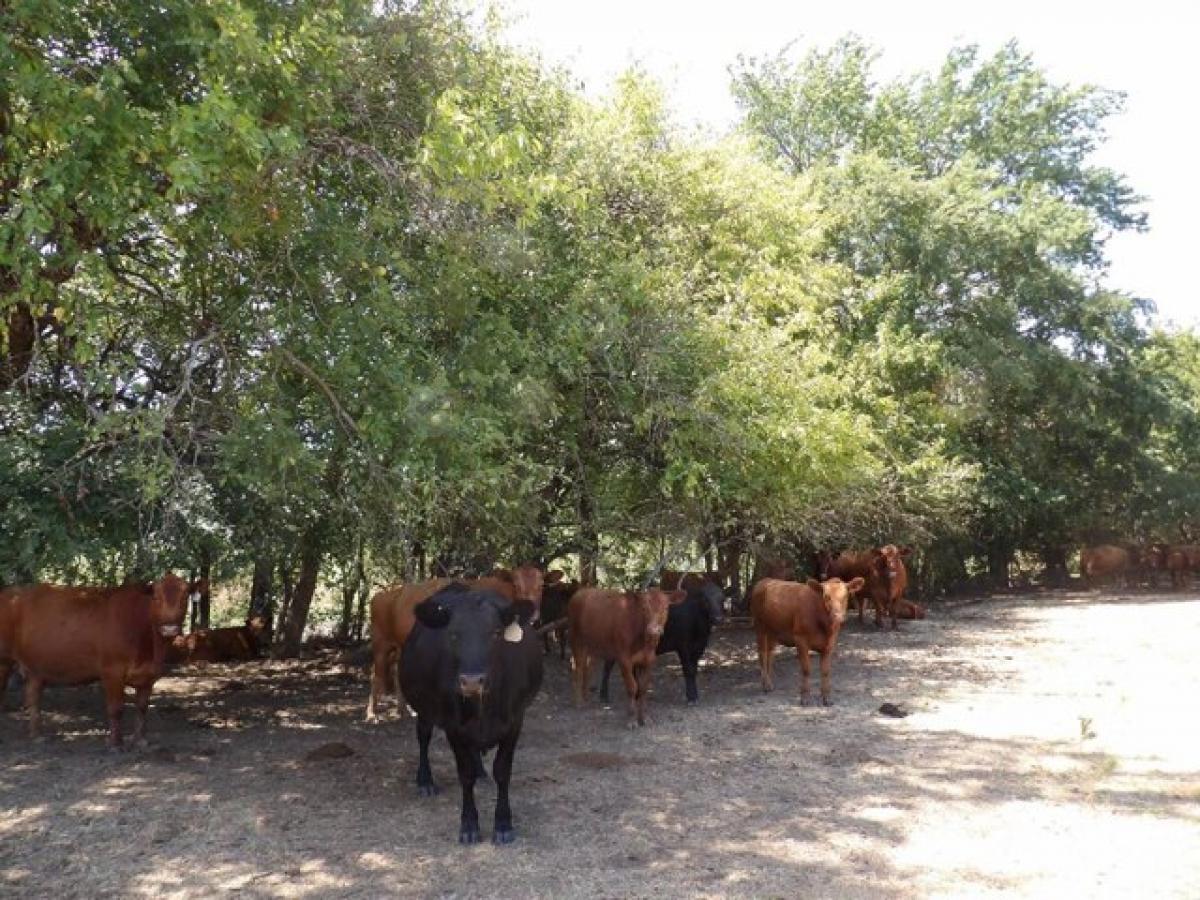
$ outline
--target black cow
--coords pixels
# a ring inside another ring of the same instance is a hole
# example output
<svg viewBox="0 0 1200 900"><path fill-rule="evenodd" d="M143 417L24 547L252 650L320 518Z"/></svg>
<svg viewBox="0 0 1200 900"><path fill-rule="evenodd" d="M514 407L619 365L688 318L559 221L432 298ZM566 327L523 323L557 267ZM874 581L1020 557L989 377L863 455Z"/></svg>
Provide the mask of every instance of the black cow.
<svg viewBox="0 0 1200 900"><path fill-rule="evenodd" d="M493 770L497 788L493 843L508 844L515 839L508 793L514 754L523 723L524 712L542 685L542 656L535 630L520 625L513 605L500 594L487 590L474 590L454 582L414 607L416 622L401 650L400 683L406 701L416 711L419 752L417 786L423 795L437 794L429 763L428 749L434 726L442 728L454 752L463 795L459 843L472 844L480 841L479 817L474 798L474 785L481 766L481 753L498 744Z"/></svg>
<svg viewBox="0 0 1200 900"><path fill-rule="evenodd" d="M581 586L578 581L559 582L547 585L543 588L541 611L541 621L545 623L543 635L545 653L550 651L550 631L554 633L559 645L560 659L565 660L565 652L567 640L567 609L570 598ZM557 622L552 629L547 626Z"/></svg>
<svg viewBox="0 0 1200 900"><path fill-rule="evenodd" d="M656 649L657 656L676 651L683 670L687 702L692 705L698 701L697 675L698 664L706 649L712 627L724 619L724 596L719 586L711 582L687 587L687 599L670 607L665 627ZM615 662L608 660L604 666L600 689L601 701L608 702L608 681Z"/></svg>

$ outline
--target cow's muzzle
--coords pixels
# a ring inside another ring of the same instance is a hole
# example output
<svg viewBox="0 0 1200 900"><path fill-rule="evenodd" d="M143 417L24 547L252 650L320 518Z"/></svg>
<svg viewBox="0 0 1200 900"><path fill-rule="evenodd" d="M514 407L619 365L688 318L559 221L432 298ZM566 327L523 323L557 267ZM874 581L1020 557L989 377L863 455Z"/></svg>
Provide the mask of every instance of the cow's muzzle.
<svg viewBox="0 0 1200 900"><path fill-rule="evenodd" d="M471 698L481 696L484 691L486 679L486 675L481 673L479 674L459 674L459 693L464 697Z"/></svg>
<svg viewBox="0 0 1200 900"><path fill-rule="evenodd" d="M177 625L160 625L159 627L160 633L163 637L170 638L177 636L181 633L181 626Z"/></svg>
<svg viewBox="0 0 1200 900"><path fill-rule="evenodd" d="M652 625L648 627L647 632L649 636L657 638L661 636L664 630L662 626L658 625Z"/></svg>

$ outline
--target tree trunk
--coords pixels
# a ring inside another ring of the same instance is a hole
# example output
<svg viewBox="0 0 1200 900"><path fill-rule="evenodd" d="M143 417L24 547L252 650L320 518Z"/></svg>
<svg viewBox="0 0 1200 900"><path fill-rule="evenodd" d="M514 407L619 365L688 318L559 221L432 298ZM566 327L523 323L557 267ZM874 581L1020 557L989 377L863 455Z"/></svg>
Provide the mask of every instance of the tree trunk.
<svg viewBox="0 0 1200 900"><path fill-rule="evenodd" d="M988 558L989 576L992 583L996 588L1004 589L1010 586L1009 572L1013 554L1011 549L1005 544L998 541L994 541L988 545Z"/></svg>
<svg viewBox="0 0 1200 900"><path fill-rule="evenodd" d="M1068 575L1066 561L1067 556L1066 549L1060 546L1044 548L1041 554L1045 568L1043 578L1046 585L1054 587L1061 587L1066 585L1068 581Z"/></svg>
<svg viewBox="0 0 1200 900"><path fill-rule="evenodd" d="M364 572L364 577L360 580L357 608L354 616L353 635L355 640L362 640L366 625L367 608L370 592L370 585L366 578Z"/></svg>
<svg viewBox="0 0 1200 900"><path fill-rule="evenodd" d="M355 600L359 592L359 586L363 579L363 541L359 538L356 549L355 559L342 586L342 608L337 633L337 638L342 641L348 640L352 631L355 606Z"/></svg>
<svg viewBox="0 0 1200 900"><path fill-rule="evenodd" d="M273 635L276 639L276 657L282 650L282 640L284 632L284 624L288 619L295 590L295 584L290 561L285 559L280 562L280 573L282 596L280 609L277 623L273 628Z"/></svg>
<svg viewBox="0 0 1200 900"><path fill-rule="evenodd" d="M280 658L298 658L312 600L314 595L322 557L321 541L318 535L319 525L314 524L306 534L302 542L299 574L283 628L283 641Z"/></svg>
<svg viewBox="0 0 1200 900"><path fill-rule="evenodd" d="M210 626L211 618L211 571L212 567L210 554L205 550L201 555L201 559L199 575L202 587L199 598L200 618L200 627L207 630Z"/></svg>

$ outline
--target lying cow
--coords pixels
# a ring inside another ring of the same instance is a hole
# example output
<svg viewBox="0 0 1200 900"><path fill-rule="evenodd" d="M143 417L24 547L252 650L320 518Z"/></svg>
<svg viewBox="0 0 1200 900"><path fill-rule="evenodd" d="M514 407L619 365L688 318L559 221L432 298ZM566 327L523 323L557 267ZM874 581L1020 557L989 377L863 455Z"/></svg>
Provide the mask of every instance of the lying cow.
<svg viewBox="0 0 1200 900"><path fill-rule="evenodd" d="M510 571L503 569L483 578L458 582L443 577L386 589L371 599L371 640L373 667L366 721L377 722L376 706L383 694L394 691L394 675L402 647L415 622L414 609L421 602L452 583L460 583L480 589L492 590L517 604L523 620L532 621L539 619L544 579L540 569L527 564Z"/></svg>
<svg viewBox="0 0 1200 900"><path fill-rule="evenodd" d="M415 623L405 642L400 662L400 683L405 697L416 712L419 753L417 784L421 794L432 795L438 791L429 763L429 743L435 726L442 728L454 753L462 792L460 843L477 843L480 839L479 819L473 793L481 753L498 745L492 772L498 789L492 843L507 844L515 838L509 799L509 787L514 755L526 711L542 682L542 654L534 629L521 626L514 603L499 593L453 583L413 607Z"/></svg>
<svg viewBox="0 0 1200 900"><path fill-rule="evenodd" d="M574 594L568 605L569 636L574 664L573 678L576 706L584 705L592 659L613 660L620 666L629 701L629 725L645 726L645 702L650 686L657 645L664 630L669 607L686 599L685 591L665 591L655 588L638 592L585 588Z"/></svg>
<svg viewBox="0 0 1200 900"><path fill-rule="evenodd" d="M122 720L126 686L134 687L137 715L134 740L144 743L146 713L153 684L163 673L167 640L178 633L187 611L188 598L196 586L170 573L151 585L133 584L115 588L67 587L44 584L11 588L0 592L0 684L6 683L13 665L19 663L25 672L30 735L35 738L40 730L40 697L44 684L102 683L109 723L108 747L119 750L122 745Z"/></svg>
<svg viewBox="0 0 1200 900"><path fill-rule="evenodd" d="M670 606L662 635L657 643L656 652L658 656L673 652L677 653L684 676L686 701L690 704L698 702L697 674L699 661L706 650L713 626L724 620L724 594L714 582L705 581L698 584L693 583L686 591L686 598L682 603ZM609 699L608 683L615 661L610 659L605 661L600 688L600 699L606 703Z"/></svg>
<svg viewBox="0 0 1200 900"><path fill-rule="evenodd" d="M203 629L173 638L168 647L167 662L172 663L219 662L233 662L254 660L260 656L260 641L266 630L266 620L260 616L249 618L244 626Z"/></svg>
<svg viewBox="0 0 1200 900"><path fill-rule="evenodd" d="M773 691L772 667L774 650L778 644L796 648L801 672L800 697L802 705L807 705L810 698L809 686L811 666L810 653L817 652L820 656L821 696L823 705L830 706L831 666L838 636L845 617L850 597L865 586L864 578L858 577L844 583L840 578L832 577L822 583L810 578L805 584L765 578L756 584L751 595L751 612L756 632L763 691Z"/></svg>

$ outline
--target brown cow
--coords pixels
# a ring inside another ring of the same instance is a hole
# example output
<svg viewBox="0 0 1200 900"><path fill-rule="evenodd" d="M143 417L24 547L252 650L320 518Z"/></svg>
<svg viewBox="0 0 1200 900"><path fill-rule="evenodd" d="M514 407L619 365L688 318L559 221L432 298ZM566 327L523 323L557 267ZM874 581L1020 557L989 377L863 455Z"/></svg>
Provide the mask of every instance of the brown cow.
<svg viewBox="0 0 1200 900"><path fill-rule="evenodd" d="M573 658L573 681L576 706L584 705L592 659L613 660L619 665L629 700L629 725L645 725L645 703L657 654L657 646L664 629L670 605L684 602L688 594L682 590L665 591L657 588L634 592L585 587L574 594L568 604L569 637Z"/></svg>
<svg viewBox="0 0 1200 900"><path fill-rule="evenodd" d="M811 578L805 584L766 578L756 584L751 595L751 615L755 625L763 691L773 691L772 669L774 652L777 644L796 647L801 671L800 696L802 705L808 705L811 667L810 652L817 652L820 656L821 698L824 705L831 705L830 692L831 666L838 635L846 614L850 596L864 588L864 579L858 576L845 583L840 578L832 577L823 583Z"/></svg>
<svg viewBox="0 0 1200 900"><path fill-rule="evenodd" d="M898 618L917 620L926 618L926 610L924 606L900 598L896 603L896 613Z"/></svg>
<svg viewBox="0 0 1200 900"><path fill-rule="evenodd" d="M244 626L209 629L201 629L173 639L168 646L167 663L222 662L247 661L259 658L259 639L266 629L266 620L260 616L249 618Z"/></svg>
<svg viewBox="0 0 1200 900"><path fill-rule="evenodd" d="M904 608L903 595L907 587L907 571L903 561L911 552L911 548L889 544L866 551L845 551L835 557L826 551L817 552L818 578L822 580L833 577L846 581L858 577L864 578L866 589L853 598L860 623L865 622L864 615L866 602L869 598L874 606L876 627L882 627L883 614L887 610L891 628L895 628L899 609Z"/></svg>
<svg viewBox="0 0 1200 900"><path fill-rule="evenodd" d="M137 717L134 739L144 743L146 709L154 682L162 675L168 638L177 635L187 611L188 597L197 587L170 573L151 585L133 584L116 588L68 587L43 584L11 588L0 592L0 683L6 683L12 666L19 662L25 674L30 736L36 737L40 729L40 697L44 684L82 684L100 681L104 689L109 725L108 746L118 750L122 745L121 721L127 685L135 688Z"/></svg>
<svg viewBox="0 0 1200 900"><path fill-rule="evenodd" d="M513 602L523 604L530 620L538 620L545 577L539 567L523 565L511 570L500 569L488 576L477 579L461 579L439 578L388 588L376 594L371 601L371 635L373 666L370 694L366 714L367 722L377 722L376 705L383 694L395 691L396 680L395 675L401 649L415 622L414 610L416 605L456 580L472 588L494 590ZM400 709L403 715L405 706L402 700Z"/></svg>
<svg viewBox="0 0 1200 900"><path fill-rule="evenodd" d="M1110 577L1114 580L1123 576L1128 584L1133 572L1134 561L1128 549L1114 545L1100 545L1095 547L1087 547L1082 550L1080 556L1080 570L1082 579L1088 588L1094 587L1102 580Z"/></svg>

